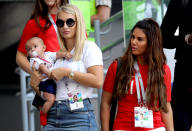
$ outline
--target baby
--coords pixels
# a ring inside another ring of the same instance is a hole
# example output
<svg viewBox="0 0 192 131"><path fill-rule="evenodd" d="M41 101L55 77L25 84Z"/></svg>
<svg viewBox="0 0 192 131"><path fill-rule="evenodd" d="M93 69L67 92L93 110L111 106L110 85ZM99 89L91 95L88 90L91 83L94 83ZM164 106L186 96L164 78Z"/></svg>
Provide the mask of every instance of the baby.
<svg viewBox="0 0 192 131"><path fill-rule="evenodd" d="M45 52L46 47L42 39L38 37L33 37L26 42L26 46L27 54L30 59L30 64L31 68L32 66L35 61L35 68L41 72L43 74L47 76L47 77L40 82L39 88L41 95L41 97L45 99L47 101L42 102L42 100L41 98L40 100L38 95L36 95L33 101L33 105L37 107L39 109L45 114L47 113L53 104L55 100L56 89L56 85L54 81L52 79L48 79L51 73L51 71L56 60L62 58L68 59L72 58L72 55L68 52L61 51L55 52Z"/></svg>

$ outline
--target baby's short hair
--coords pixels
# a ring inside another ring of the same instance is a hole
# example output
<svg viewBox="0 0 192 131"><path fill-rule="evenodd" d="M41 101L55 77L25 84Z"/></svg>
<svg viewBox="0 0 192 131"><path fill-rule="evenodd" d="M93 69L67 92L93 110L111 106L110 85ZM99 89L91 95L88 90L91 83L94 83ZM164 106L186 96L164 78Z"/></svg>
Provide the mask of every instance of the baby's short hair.
<svg viewBox="0 0 192 131"><path fill-rule="evenodd" d="M27 44L27 43L36 39L43 45L44 45L44 41L39 37L33 37L31 38L26 41L26 46Z"/></svg>

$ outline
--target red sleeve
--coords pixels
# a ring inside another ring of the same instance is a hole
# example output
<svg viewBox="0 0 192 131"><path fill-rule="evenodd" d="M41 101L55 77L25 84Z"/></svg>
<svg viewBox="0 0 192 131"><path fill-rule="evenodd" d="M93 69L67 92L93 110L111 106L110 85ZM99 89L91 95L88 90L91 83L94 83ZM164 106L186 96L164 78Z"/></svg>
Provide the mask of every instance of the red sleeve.
<svg viewBox="0 0 192 131"><path fill-rule="evenodd" d="M115 80L117 67L117 61L114 61L109 67L107 73L107 75L106 75L103 87L103 90L111 93L113 92Z"/></svg>
<svg viewBox="0 0 192 131"><path fill-rule="evenodd" d="M171 73L170 69L168 65L165 65L164 68L165 72L164 76L164 80L166 88L167 96L167 101L170 102L171 100Z"/></svg>
<svg viewBox="0 0 192 131"><path fill-rule="evenodd" d="M27 53L25 47L26 41L31 38L35 36L37 36L40 31L40 29L37 24L36 24L34 19L30 19L32 20L29 20L25 26L25 27L22 34L20 42L18 47L18 51L19 51L26 54Z"/></svg>

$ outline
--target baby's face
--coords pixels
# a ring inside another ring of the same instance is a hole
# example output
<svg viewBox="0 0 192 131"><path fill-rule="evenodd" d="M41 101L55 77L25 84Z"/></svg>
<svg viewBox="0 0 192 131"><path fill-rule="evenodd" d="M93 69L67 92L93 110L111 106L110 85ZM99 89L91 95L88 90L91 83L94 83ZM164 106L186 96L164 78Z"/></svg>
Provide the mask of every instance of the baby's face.
<svg viewBox="0 0 192 131"><path fill-rule="evenodd" d="M33 39L31 40L30 40L26 43L26 47L27 53L30 58L37 56L43 57L44 51L45 51L45 47L43 43L42 43L37 39Z"/></svg>

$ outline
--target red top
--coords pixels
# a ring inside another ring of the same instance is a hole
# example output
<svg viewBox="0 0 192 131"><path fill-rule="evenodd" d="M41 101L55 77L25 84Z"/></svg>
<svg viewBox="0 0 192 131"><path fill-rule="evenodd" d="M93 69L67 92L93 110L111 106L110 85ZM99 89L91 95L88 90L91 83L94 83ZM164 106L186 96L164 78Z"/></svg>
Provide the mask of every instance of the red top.
<svg viewBox="0 0 192 131"><path fill-rule="evenodd" d="M56 32L53 25L52 25L46 30L45 31L38 26L35 21L35 19L30 19L27 23L24 29L20 42L18 47L18 51L19 51L26 54L27 52L25 48L26 41L31 38L34 37L39 37L43 40L45 45L46 45L46 51L55 52L59 50L60 48L57 37ZM40 24L40 26L41 24L43 28L46 23L46 20L41 18L41 17L39 18ZM54 21L56 22L56 15L51 15Z"/></svg>
<svg viewBox="0 0 192 131"><path fill-rule="evenodd" d="M118 102L118 110L115 122L114 123L113 130L126 130L133 131L131 130L138 131L146 131L150 129L148 128L139 128L134 127L134 107L140 106L138 104L136 88L135 80L134 79L133 88L133 92L131 95L129 90L127 95L120 100ZM112 63L109 68L105 79L104 84L103 90L111 93L113 92L116 73L117 67L117 63L116 61ZM170 102L171 100L171 76L170 67L169 69L168 65L164 65L165 74L164 77L165 84L167 92L167 101ZM148 66L143 66L138 63L140 71L144 86L144 88L145 90L147 86L148 70ZM163 122L162 121L160 112L154 112L153 110L154 129L156 128L163 127L165 126Z"/></svg>

